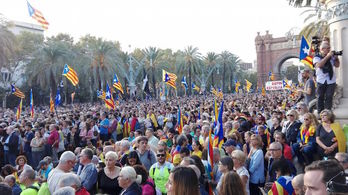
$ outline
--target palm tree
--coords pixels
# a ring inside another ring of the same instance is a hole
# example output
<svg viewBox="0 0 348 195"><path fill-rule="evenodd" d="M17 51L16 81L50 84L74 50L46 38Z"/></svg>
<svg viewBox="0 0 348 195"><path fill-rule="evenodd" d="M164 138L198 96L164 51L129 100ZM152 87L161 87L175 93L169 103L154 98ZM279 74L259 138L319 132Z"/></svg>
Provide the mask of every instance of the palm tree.
<svg viewBox="0 0 348 195"><path fill-rule="evenodd" d="M188 72L188 85L189 89L188 91L188 95L191 95L192 91L191 80L192 82L192 73L196 73L198 71L195 65L197 64L196 61L199 57L200 53L198 52L198 48L196 47L188 46L184 51L185 67L187 68Z"/></svg>
<svg viewBox="0 0 348 195"><path fill-rule="evenodd" d="M219 56L219 55L214 52L208 52L206 56L204 58L207 65L213 69L211 80L212 82L213 87L214 85L214 80L215 76L214 75L214 71L217 60Z"/></svg>
<svg viewBox="0 0 348 195"><path fill-rule="evenodd" d="M158 65L159 59L162 55L162 54L159 49L158 49L155 47L148 47L143 50L144 55L145 54L147 62L151 70L152 74L152 82L154 91L154 95L155 99L157 95L156 92L156 88L155 67Z"/></svg>
<svg viewBox="0 0 348 195"><path fill-rule="evenodd" d="M13 33L8 30L5 23L1 18L1 15L0 18L0 67L2 67L8 64L10 56L14 53L16 43L16 39Z"/></svg>

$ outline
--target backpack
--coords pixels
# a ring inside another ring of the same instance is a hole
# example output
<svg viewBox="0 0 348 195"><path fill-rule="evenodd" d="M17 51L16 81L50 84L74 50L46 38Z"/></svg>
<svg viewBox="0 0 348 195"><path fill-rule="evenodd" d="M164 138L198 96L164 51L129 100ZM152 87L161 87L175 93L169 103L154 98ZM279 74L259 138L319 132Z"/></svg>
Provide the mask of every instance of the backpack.
<svg viewBox="0 0 348 195"><path fill-rule="evenodd" d="M158 189L156 187L155 183L152 183L148 181L146 181L144 185L148 184L149 185L153 188L156 195L162 195L161 191Z"/></svg>

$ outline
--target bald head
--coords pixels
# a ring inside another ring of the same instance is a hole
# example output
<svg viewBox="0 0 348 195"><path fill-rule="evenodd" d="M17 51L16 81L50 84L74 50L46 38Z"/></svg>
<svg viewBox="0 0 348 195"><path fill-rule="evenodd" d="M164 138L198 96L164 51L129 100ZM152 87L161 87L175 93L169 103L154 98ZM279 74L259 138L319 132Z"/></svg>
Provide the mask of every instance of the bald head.
<svg viewBox="0 0 348 195"><path fill-rule="evenodd" d="M300 174L296 176L295 176L292 181L292 184L296 195L303 195L305 194L304 185L304 174Z"/></svg>

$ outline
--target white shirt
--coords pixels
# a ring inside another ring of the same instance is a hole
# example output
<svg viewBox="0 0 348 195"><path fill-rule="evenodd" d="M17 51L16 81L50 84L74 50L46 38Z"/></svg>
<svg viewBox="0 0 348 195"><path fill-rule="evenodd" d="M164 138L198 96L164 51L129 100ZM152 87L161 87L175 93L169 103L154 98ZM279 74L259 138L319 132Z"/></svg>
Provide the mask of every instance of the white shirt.
<svg viewBox="0 0 348 195"><path fill-rule="evenodd" d="M250 176L248 170L243 166L241 167L240 168L236 170L237 174L241 177L242 176L247 176L248 180L247 178L247 182L245 186L246 190L246 194L248 195L250 194L249 187L249 180Z"/></svg>
<svg viewBox="0 0 348 195"><path fill-rule="evenodd" d="M52 194L59 188L58 184L59 185L60 178L62 178L66 173L60 169L56 168L55 168L49 173L47 181L49 188L50 193Z"/></svg>
<svg viewBox="0 0 348 195"><path fill-rule="evenodd" d="M333 76L330 80L329 73L323 73L322 68L317 67L317 66L315 67L316 71L316 77L317 83L324 84L326 80L327 84L331 84L336 83L336 76L333 64L334 64L334 60L332 57L330 60L333 67ZM314 65L322 60L322 58L317 56L313 58L313 63Z"/></svg>

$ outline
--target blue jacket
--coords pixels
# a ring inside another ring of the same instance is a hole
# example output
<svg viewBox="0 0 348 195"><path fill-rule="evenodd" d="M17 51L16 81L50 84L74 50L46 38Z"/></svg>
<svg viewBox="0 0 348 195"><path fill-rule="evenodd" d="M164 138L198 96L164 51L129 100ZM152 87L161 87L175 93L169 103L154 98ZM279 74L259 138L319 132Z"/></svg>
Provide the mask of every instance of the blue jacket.
<svg viewBox="0 0 348 195"><path fill-rule="evenodd" d="M264 160L263 151L260 149L258 149L252 154L249 167L250 177L250 182L254 184L264 183L265 182L264 167Z"/></svg>
<svg viewBox="0 0 348 195"><path fill-rule="evenodd" d="M142 190L140 186L135 182L133 182L131 186L130 186L121 193L123 195L142 195Z"/></svg>

